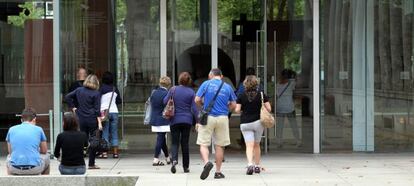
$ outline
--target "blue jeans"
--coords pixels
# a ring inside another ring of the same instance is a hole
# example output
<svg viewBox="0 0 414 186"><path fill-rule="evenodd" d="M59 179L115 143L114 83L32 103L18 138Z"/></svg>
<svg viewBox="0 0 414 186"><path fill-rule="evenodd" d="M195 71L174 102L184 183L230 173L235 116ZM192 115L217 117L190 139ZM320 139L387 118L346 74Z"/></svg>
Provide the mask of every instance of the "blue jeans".
<svg viewBox="0 0 414 186"><path fill-rule="evenodd" d="M154 158L159 158L159 156L161 152L161 149L164 153L165 157L167 157L169 156L168 149L166 142L166 132L157 132L157 138L155 150L154 154Z"/></svg>
<svg viewBox="0 0 414 186"><path fill-rule="evenodd" d="M109 120L103 123L103 132L102 136L107 142L111 144L111 146L118 146L118 113L109 113Z"/></svg>
<svg viewBox="0 0 414 186"><path fill-rule="evenodd" d="M86 170L86 169L85 165L75 166L69 166L59 165L59 170L62 175L80 175L85 174Z"/></svg>

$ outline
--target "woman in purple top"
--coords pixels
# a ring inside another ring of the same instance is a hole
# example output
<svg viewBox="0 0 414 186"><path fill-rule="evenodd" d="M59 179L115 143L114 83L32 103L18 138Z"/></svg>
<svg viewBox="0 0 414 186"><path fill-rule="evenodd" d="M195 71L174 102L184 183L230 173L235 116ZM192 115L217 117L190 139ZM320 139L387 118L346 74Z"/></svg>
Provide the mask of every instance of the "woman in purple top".
<svg viewBox="0 0 414 186"><path fill-rule="evenodd" d="M177 172L175 167L178 163L178 151L179 145L181 145L183 160L183 168L185 173L189 173L189 139L191 127L195 125L198 112L196 105L194 101L195 95L194 91L190 88L191 84L191 75L187 72L182 72L179 76L179 86L170 89L167 95L164 99L164 103L167 103L168 99L172 96L174 101L175 109L175 115L171 120L170 127L172 139L172 149L171 151L173 164L172 162L171 172L173 173Z"/></svg>

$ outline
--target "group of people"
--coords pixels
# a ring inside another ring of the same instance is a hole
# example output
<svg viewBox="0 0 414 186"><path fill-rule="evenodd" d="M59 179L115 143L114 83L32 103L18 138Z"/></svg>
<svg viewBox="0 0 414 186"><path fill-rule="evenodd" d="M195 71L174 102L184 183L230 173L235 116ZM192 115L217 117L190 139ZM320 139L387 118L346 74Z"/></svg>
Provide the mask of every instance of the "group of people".
<svg viewBox="0 0 414 186"><path fill-rule="evenodd" d="M91 139L100 136L112 146L113 152L112 154L113 158L118 158L118 133L117 129L118 119L118 111L117 104L122 103L118 89L113 85L114 79L113 74L109 72L105 72L102 77L102 87L96 75L87 75L86 69L80 68L77 74L79 80L72 84L70 91L65 97L65 102L68 104L70 112L63 113L63 132L57 136L56 144L53 155L61 161L59 168L60 174L83 174L87 171L84 159L85 152L89 155L88 169L100 169L95 163L95 159L98 155L103 158L107 158L109 152L98 152L97 148L92 147L89 143ZM22 123L10 128L7 135L6 140L8 144L7 170L8 174L21 175L48 174L50 158L47 152L46 137L41 127L36 126L36 111L32 108L27 108L22 111L21 117ZM107 119L102 122L102 118L105 112Z"/></svg>
<svg viewBox="0 0 414 186"><path fill-rule="evenodd" d="M157 133L157 137L153 162L153 166L160 166L165 165L159 158L162 150L166 159L166 163L171 165L171 172L176 174L178 162L178 150L181 145L183 172L188 173L190 160L189 145L190 132L193 126L197 132L197 143L200 147L200 152L204 165L199 179L205 180L214 166L209 159L209 148L212 144L215 151L215 179L226 178L221 169L224 156L224 147L230 145L229 120L229 113L233 112L242 114L240 128L246 147L247 167L246 174L261 173L261 156L260 143L264 129L260 121L260 109L263 105L271 113L271 108L268 98L263 92L259 84L258 79L254 74L248 74L242 84L243 89L236 94L231 86L222 80L223 75L220 69L214 68L210 71L208 80L204 81L196 92L191 88L192 82L190 73L182 72L179 76L177 86L171 87L171 79L167 77L161 77L157 88L153 90L150 97L151 111L150 123L152 131ZM82 68L78 71L78 81L71 86L71 90L64 98L71 111L63 113L63 132L58 135L54 152L55 157L62 159L58 170L63 174L84 174L86 170L84 159L84 150L88 145L89 139L101 134L104 139L111 144L113 151L113 158L118 158L118 137L117 133L118 113L117 105L122 101L118 89L113 85L114 77L110 72L105 72L102 77L102 87L96 75L87 75L86 70ZM42 129L36 125L36 111L32 108L25 108L21 115L22 123L9 129L6 140L8 144L7 170L9 174L49 174L49 160L47 153L46 137ZM95 163L96 156L107 158L108 152L98 154L97 150L89 146L88 151L89 156L88 169L100 169ZM283 99L283 96L292 96L293 82L287 80L278 90L278 99ZM285 104L281 104L277 108L284 112L279 115L290 117L294 114L294 104L292 100ZM174 103L174 115L170 118L163 117L163 112L166 105L172 99ZM199 112L207 112L207 123L200 124ZM171 155L169 154L166 136L166 132L171 132ZM109 115L108 120L102 123L102 113L108 110ZM294 131L295 137L299 141L297 131ZM282 133L277 133L279 138Z"/></svg>
<svg viewBox="0 0 414 186"><path fill-rule="evenodd" d="M157 132L157 139L153 163L154 166L165 165L158 159L162 150L166 158L166 163L171 165L171 172L176 174L176 167L178 163L178 146L181 145L183 160L182 166L185 173L189 173L189 157L188 146L191 127L194 126L197 132L197 143L200 147L200 152L204 165L200 178L203 180L209 176L211 170L214 166L209 160L209 146L213 145L215 151L215 168L214 179L226 178L221 169L224 155L224 147L230 145L229 120L229 112L241 113L241 123L240 127L246 144L246 153L248 164L246 174L261 173L260 160L261 156L260 143L264 129L263 125L260 122L260 109L262 105L262 92L259 87L258 78L254 75L248 75L243 83L244 87L243 93L236 97L233 88L222 80L223 75L220 69L215 68L210 71L208 80L204 81L195 93L191 88L191 75L187 72L183 72L179 75L178 86L171 87L171 80L167 77L161 77L159 87L154 90L150 97L152 111L150 124L153 132ZM174 101L175 113L173 117L168 119L163 117L163 110L170 98ZM171 156L169 155L165 137L167 132L171 132L172 139L171 152ZM199 119L198 114L203 111L208 113L207 122L205 125L201 125ZM263 95L263 101L266 109L271 113L271 107L266 95ZM211 109L208 108L210 104Z"/></svg>
<svg viewBox="0 0 414 186"><path fill-rule="evenodd" d="M118 147L118 109L117 105L122 102L119 91L115 85L114 87L114 75L109 72L104 72L102 76L102 83L101 87L97 76L92 74L87 76L85 79L79 78L78 84L82 86L75 88L65 96L65 100L73 114L76 116L81 131L86 134L88 139L94 138L96 136L102 136L111 146L113 151L112 154L113 158L119 158ZM88 151L89 156L88 169L97 169L101 168L95 165L95 158L99 155L100 158L108 158L108 152L97 152L97 149L89 146ZM103 117L107 117L107 121L102 121ZM82 75L86 73L78 73ZM85 69L80 69L79 72L83 70Z"/></svg>

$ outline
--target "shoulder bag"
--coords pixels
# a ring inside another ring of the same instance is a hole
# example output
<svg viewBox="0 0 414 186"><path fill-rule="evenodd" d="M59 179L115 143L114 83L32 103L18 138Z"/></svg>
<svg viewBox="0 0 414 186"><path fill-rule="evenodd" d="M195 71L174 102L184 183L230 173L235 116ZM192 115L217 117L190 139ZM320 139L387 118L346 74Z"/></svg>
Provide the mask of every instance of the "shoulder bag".
<svg viewBox="0 0 414 186"><path fill-rule="evenodd" d="M207 121L208 115L212 108L221 89L224 83L224 81L222 81L218 90L213 98L209 103L206 109L202 109L199 113L199 123L202 125L206 125L207 123ZM207 92L207 89L206 90Z"/></svg>
<svg viewBox="0 0 414 186"><path fill-rule="evenodd" d="M166 106L165 106L163 111L162 113L162 117L166 119L172 119L170 118L174 117L175 111L174 100L173 96L174 97L175 92L176 88L174 86L172 89L172 93L168 101L167 102Z"/></svg>
<svg viewBox="0 0 414 186"><path fill-rule="evenodd" d="M264 103L264 96L262 91L261 93L261 103L260 120L261 124L266 128L270 128L274 127L275 123L275 120L272 114L265 108Z"/></svg>
<svg viewBox="0 0 414 186"><path fill-rule="evenodd" d="M108 109L103 110L101 113L101 121L104 122L109 120L109 110L111 106L113 97L115 92L115 87L113 87L113 89L110 100L109 100L110 102L108 108Z"/></svg>

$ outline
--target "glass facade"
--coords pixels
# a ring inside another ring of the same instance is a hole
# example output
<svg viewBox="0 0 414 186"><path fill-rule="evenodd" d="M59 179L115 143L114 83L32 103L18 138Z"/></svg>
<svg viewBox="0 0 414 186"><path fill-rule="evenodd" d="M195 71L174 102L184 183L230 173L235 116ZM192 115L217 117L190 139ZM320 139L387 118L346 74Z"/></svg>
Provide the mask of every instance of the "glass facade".
<svg viewBox="0 0 414 186"><path fill-rule="evenodd" d="M7 152L5 143L4 142L8 129L12 126L20 123L20 117L16 116L27 106L34 107L38 114L37 122L44 130L47 136L50 134L49 110L53 108L53 36L52 31L53 13L51 1L6 1L0 1L0 124L0 138L2 142L0 153Z"/></svg>
<svg viewBox="0 0 414 186"><path fill-rule="evenodd" d="M380 152L413 151L413 127L412 117L413 99L413 74L413 2L408 0L398 1L391 0L383 1L334 1L326 0L321 3L320 17L321 21L321 67L322 71L321 82L322 92L321 113L321 137L322 151L371 151Z"/></svg>
<svg viewBox="0 0 414 186"><path fill-rule="evenodd" d="M68 93L70 85L76 80L76 71L81 66L100 77L107 70L117 75L116 84L122 95L123 101L119 108L120 112L119 133L121 140L120 148L129 152L152 152L156 136L143 124L144 104L152 89L157 86L159 77L165 75L170 76L176 85L179 72L188 71L192 76L195 90L205 80L211 67L216 64L223 71L226 81L236 89L244 79L247 68L252 67L258 75L262 89L268 94L278 123L277 127L266 130L263 139L263 150L271 152L317 152L314 147L320 145L322 152L346 152L361 151L390 152L413 151L414 129L413 103L414 17L414 4L412 0L361 1L357 0L210 0L69 0L51 1L8 0L0 2L0 104L0 137L3 142L9 127L19 123L18 115L25 106L32 106L40 113L39 122L49 137L50 123L49 112L67 111L65 103L55 100ZM288 80L293 83L289 95L293 103L291 113L287 114L277 104L284 105L278 97L284 88L283 71L290 71ZM230 122L231 142L230 149L241 151L242 143L239 127L240 120L239 115L233 114ZM53 65L60 66L59 84L54 84ZM191 133L190 148L197 153L196 133ZM60 46L59 60L53 60L53 44ZM313 64L320 64L320 78L314 78ZM54 43L53 31L59 32L60 41ZM59 15L54 15L53 2L58 3ZM315 93L320 96L320 103L313 101ZM53 90L57 85L61 91L55 96ZM53 24L59 22L59 30L53 30ZM315 53L320 55L320 61L313 60ZM217 59L212 49L217 43ZM314 136L320 136L320 141L314 141ZM320 126L320 130L314 131L315 125ZM315 27L319 27L318 33L314 34ZM314 118L315 113L320 114L320 118ZM53 123L59 130L60 123ZM166 19L166 28L161 26ZM56 106L62 110L51 110ZM321 48L314 48L316 42ZM321 87L316 88L314 81Z"/></svg>

